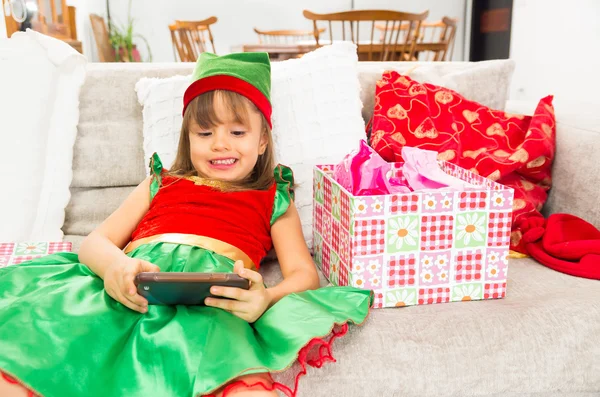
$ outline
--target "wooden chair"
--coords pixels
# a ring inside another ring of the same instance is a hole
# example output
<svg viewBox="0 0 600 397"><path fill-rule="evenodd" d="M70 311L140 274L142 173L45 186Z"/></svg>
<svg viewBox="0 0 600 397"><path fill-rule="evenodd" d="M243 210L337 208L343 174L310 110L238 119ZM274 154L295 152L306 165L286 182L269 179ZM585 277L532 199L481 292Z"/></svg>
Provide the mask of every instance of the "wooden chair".
<svg viewBox="0 0 600 397"><path fill-rule="evenodd" d="M438 45L430 46L434 48L419 52L415 57L415 60L426 61L446 61L451 60L454 47L454 42L457 26L457 20L444 16L442 20L434 22L423 22L417 40L417 49L423 44L440 44ZM382 31L380 38L381 42L384 39L385 25L381 24L376 24L376 29ZM409 26L407 23L404 23L398 28L406 33ZM389 26L387 30L393 30Z"/></svg>
<svg viewBox="0 0 600 397"><path fill-rule="evenodd" d="M175 23L169 26L174 51L177 55L176 57L182 62L195 62L200 54L209 50L208 45L209 42L213 53L216 53L214 45L213 37L210 26L217 22L217 18L213 16L209 18L201 21L175 21Z"/></svg>
<svg viewBox="0 0 600 397"><path fill-rule="evenodd" d="M302 41L314 40L314 34L313 30L271 30L267 31L254 28L254 30L258 36L260 44L291 44ZM326 30L324 28L320 28L318 33L321 34Z"/></svg>
<svg viewBox="0 0 600 397"><path fill-rule="evenodd" d="M396 60L401 61L414 59L416 39L422 23L428 15L429 10L419 14L415 14L386 10L357 10L326 14L317 14L304 9L303 15L308 19L313 21L314 34L317 45L333 43L334 39L332 22L336 22L338 26L341 25L341 40L351 41L357 45L358 57L360 61L392 61ZM329 42L325 43L319 38L317 21L328 22L329 36ZM375 38L375 26L377 22L382 23L385 28L382 42ZM403 22L407 23L411 32L416 32L417 36L406 33L399 29ZM360 25L366 25L368 39L364 40L360 33Z"/></svg>
<svg viewBox="0 0 600 397"><path fill-rule="evenodd" d="M116 55L115 51L110 42L108 29L104 19L100 16L95 14L90 14L90 20L93 33L96 44L99 60L101 62L116 62Z"/></svg>

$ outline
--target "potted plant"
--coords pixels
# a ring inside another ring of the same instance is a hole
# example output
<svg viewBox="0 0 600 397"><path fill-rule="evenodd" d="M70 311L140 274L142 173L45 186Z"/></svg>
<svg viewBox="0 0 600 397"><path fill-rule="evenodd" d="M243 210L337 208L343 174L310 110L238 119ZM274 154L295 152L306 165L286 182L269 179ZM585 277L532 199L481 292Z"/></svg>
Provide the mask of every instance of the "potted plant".
<svg viewBox="0 0 600 397"><path fill-rule="evenodd" d="M142 62L141 56L136 44L134 42L137 37L145 43L149 57L145 61L150 62L152 58L150 47L144 36L134 33L134 20L131 16L131 9L132 1L129 0L128 7L127 25L120 25L111 20L110 15L109 2L107 1L107 16L110 42L115 51L117 61L126 62Z"/></svg>

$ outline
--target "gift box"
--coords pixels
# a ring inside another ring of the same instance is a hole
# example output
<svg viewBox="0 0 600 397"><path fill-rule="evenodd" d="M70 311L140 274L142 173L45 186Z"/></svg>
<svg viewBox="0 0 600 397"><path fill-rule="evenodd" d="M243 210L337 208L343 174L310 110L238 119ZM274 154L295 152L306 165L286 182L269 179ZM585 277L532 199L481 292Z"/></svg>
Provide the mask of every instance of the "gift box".
<svg viewBox="0 0 600 397"><path fill-rule="evenodd" d="M464 191L445 189L372 196L354 196L332 178L334 165L319 165L314 168L313 202L314 240L313 256L318 267L333 285L370 289L374 291L376 308L502 298L506 295L508 260L514 190L450 163L438 162L444 172L477 186ZM402 178L402 163L392 163L392 173L398 178Z"/></svg>
<svg viewBox="0 0 600 397"><path fill-rule="evenodd" d="M68 242L23 242L19 243L0 243L0 268L12 265L16 265L24 262L50 254L61 252L71 252L72 248L72 243Z"/></svg>

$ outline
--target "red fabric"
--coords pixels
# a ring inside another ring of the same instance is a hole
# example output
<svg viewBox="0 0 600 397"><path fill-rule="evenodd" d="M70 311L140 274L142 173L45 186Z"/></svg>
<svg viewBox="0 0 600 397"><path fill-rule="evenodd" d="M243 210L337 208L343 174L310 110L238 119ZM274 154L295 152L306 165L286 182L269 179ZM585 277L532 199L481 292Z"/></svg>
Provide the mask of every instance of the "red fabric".
<svg viewBox="0 0 600 397"><path fill-rule="evenodd" d="M229 393L243 389L260 389L268 391L279 391L283 393L288 397L294 397L297 395L299 382L302 376L306 375L308 366L320 368L327 362L335 362L332 353L332 344L334 340L346 334L348 330L348 324L345 323L333 329L328 339L318 338L313 339L298 352L298 367L292 367L288 370L297 371L293 378L294 384L289 386L271 379L270 383L259 381L249 383L243 380L237 380L227 385L215 394L206 395L208 397L227 397Z"/></svg>
<svg viewBox="0 0 600 397"><path fill-rule="evenodd" d="M146 237L166 233L181 233L205 236L226 242L238 248L248 255L257 267L266 254L272 247L270 232L270 223L276 190L276 183L269 190L257 191L222 192L207 186L200 186L189 180L165 176L161 179L163 184L152 201L149 210L142 219L131 237L132 241Z"/></svg>
<svg viewBox="0 0 600 397"><path fill-rule="evenodd" d="M198 80L191 84L186 90L184 94L184 101L183 114L191 101L198 96L207 92L217 90L226 90L238 93L249 99L265 117L268 123L270 128L272 128L271 116L272 114L272 107L270 101L261 91L251 84L241 79L227 75L217 75Z"/></svg>
<svg viewBox="0 0 600 397"><path fill-rule="evenodd" d="M555 121L551 95L543 98L539 103L533 116L513 115L494 110L464 98L454 91L430 84L421 84L395 72L389 71L384 73L381 80L377 82L374 113L372 121L371 145L386 161L402 161L401 150L404 145L438 151L440 160L445 160L513 188L515 192L511 249L524 252L524 246L521 240L523 222L533 217L542 218L540 211L547 198L547 192L551 185L551 167L555 152Z"/></svg>
<svg viewBox="0 0 600 397"><path fill-rule="evenodd" d="M552 214L546 222L535 222L526 226L529 230L524 234L523 239L528 253L539 262L554 270L575 276L600 280L600 231L589 223L575 216L566 214Z"/></svg>

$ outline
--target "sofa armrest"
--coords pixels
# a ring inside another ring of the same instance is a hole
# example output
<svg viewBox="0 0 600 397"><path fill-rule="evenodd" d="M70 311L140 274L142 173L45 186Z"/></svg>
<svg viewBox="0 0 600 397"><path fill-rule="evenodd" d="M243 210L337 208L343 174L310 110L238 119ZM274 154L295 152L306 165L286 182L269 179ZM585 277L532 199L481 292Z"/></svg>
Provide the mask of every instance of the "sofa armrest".
<svg viewBox="0 0 600 397"><path fill-rule="evenodd" d="M543 211L545 215L556 213L569 213L580 217L600 228L600 206L599 202L600 188L600 116L598 112L600 105L570 101L554 100L557 125L557 134L556 139L557 149L552 171L553 185ZM527 101L518 101L508 100L506 106L506 112L532 115L538 103Z"/></svg>

